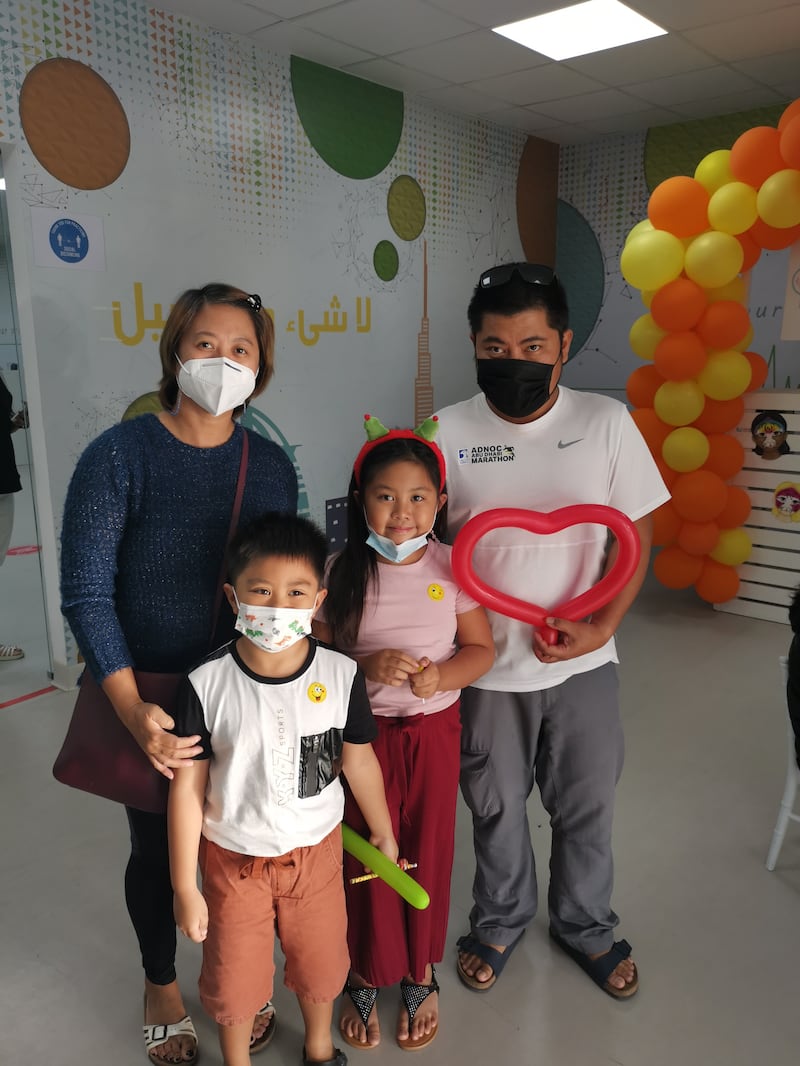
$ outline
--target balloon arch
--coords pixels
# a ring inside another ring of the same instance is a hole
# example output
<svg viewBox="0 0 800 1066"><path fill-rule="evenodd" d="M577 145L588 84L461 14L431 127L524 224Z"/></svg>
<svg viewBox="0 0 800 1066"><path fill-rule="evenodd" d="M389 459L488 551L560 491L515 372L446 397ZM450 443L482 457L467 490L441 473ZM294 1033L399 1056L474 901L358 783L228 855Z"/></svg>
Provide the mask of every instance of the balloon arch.
<svg viewBox="0 0 800 1066"><path fill-rule="evenodd" d="M776 128L761 125L745 131L728 150L715 150L700 160L693 177L675 176L662 181L650 195L647 218L630 229L619 264L624 279L639 290L648 310L630 329L630 347L646 364L631 373L626 387L634 418L658 464L673 497L654 514L654 543L662 548L653 564L659 582L674 590L693 586L700 597L713 604L735 598L740 584L736 568L749 557L753 545L742 526L752 509L746 490L727 484L744 466L744 449L733 433L744 414L743 394L763 387L768 367L762 356L748 349L754 333L745 304L747 286L742 276L753 267L763 250L784 249L800 238L800 98L784 109Z"/></svg>

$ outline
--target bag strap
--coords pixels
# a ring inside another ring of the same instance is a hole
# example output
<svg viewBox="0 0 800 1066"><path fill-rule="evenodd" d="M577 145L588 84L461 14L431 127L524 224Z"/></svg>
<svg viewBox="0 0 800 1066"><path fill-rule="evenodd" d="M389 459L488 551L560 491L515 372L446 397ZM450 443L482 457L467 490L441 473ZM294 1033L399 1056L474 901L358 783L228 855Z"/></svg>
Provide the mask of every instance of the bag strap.
<svg viewBox="0 0 800 1066"><path fill-rule="evenodd" d="M226 574L225 558L228 546L236 530L240 514L245 485L249 452L249 438L247 430L242 427L243 439L241 456L231 517L217 583L217 588L213 613L211 631L209 638L209 651L213 650L214 638L217 628L223 593L223 585Z"/></svg>

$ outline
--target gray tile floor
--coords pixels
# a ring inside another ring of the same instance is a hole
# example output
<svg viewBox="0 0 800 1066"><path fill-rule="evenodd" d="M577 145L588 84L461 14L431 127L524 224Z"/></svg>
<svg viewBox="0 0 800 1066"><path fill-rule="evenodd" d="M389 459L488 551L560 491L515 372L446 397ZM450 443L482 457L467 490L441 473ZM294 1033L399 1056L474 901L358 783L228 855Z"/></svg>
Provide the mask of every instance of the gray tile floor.
<svg viewBox="0 0 800 1066"><path fill-rule="evenodd" d="M619 1003L605 996L548 941L545 915L534 922L494 990L477 995L459 985L453 966L455 940L466 928L472 870L469 819L460 809L448 954L440 969L442 1016L440 1035L424 1055L429 1063L523 1063L574 1066L793 1066L798 1061L796 1023L800 946L800 826L791 826L775 873L765 871L764 862L782 790L785 754L785 715L777 659L789 643L789 627L714 612L689 593L671 593L649 582L624 624L620 639L622 696L628 759L619 790L615 834L617 881L614 903L641 970L641 990L631 1002ZM49 773L75 697L58 692L0 710L0 1063L133 1066L146 1061L140 1037L141 981L121 895L127 829L121 809L55 784ZM301 1018L291 996L277 988L280 1029L261 1061L295 1066L300 1062ZM198 949L183 941L178 959L182 983L202 1041L205 1064L221 1062L213 1029L197 1002ZM20 568L0 569L0 635L9 637L21 597L35 596ZM350 1052L350 1061L406 1061L391 1039L398 999L390 992L379 1000L385 1040L378 1052ZM530 804L535 846L545 880L550 831L535 797ZM23 680L38 689L46 681L35 666ZM3 666L2 692L13 688L13 665Z"/></svg>

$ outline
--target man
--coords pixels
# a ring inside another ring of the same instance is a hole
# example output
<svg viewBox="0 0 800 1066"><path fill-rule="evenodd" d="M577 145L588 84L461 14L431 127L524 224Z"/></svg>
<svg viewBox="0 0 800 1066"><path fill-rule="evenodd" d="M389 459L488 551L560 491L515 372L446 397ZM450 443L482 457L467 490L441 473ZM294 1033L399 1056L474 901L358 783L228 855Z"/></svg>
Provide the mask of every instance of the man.
<svg viewBox="0 0 800 1066"><path fill-rule="evenodd" d="M610 905L613 877L611 830L615 786L622 768L623 745L618 706L614 633L645 579L649 556L652 511L670 497L653 460L624 405L608 397L566 389L559 384L571 341L565 292L550 268L523 263L500 265L482 274L468 309L480 393L439 413L439 440L447 461L450 529L454 536L471 516L493 508L520 507L546 512L574 504L602 504L621 510L635 523L642 545L642 557L632 578L610 603L579 623L549 617L546 623L558 632L557 644L547 644L538 630L502 615L489 613L498 655L492 670L462 694L462 792L472 812L476 862L470 935L459 939L458 975L469 988L486 992L496 981L537 908L536 876L525 803L536 781L552 827L551 876L548 902L551 937L609 994L622 999L636 993L639 978L626 941L612 941L618 919ZM582 524L542 537L511 527L497 528L480 540L472 557L476 574L494 588L551 610L594 585L616 559L617 546L602 526Z"/></svg>

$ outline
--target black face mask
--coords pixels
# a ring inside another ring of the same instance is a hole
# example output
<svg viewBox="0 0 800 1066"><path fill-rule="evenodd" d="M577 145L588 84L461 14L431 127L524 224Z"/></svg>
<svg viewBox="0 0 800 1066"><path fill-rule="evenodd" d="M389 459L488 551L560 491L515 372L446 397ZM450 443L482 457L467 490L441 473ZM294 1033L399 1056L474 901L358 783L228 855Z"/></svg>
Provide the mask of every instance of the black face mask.
<svg viewBox="0 0 800 1066"><path fill-rule="evenodd" d="M477 382L487 399L498 412L511 418L524 418L533 414L545 404L551 395L551 380L555 366L526 360L508 359L477 359Z"/></svg>

